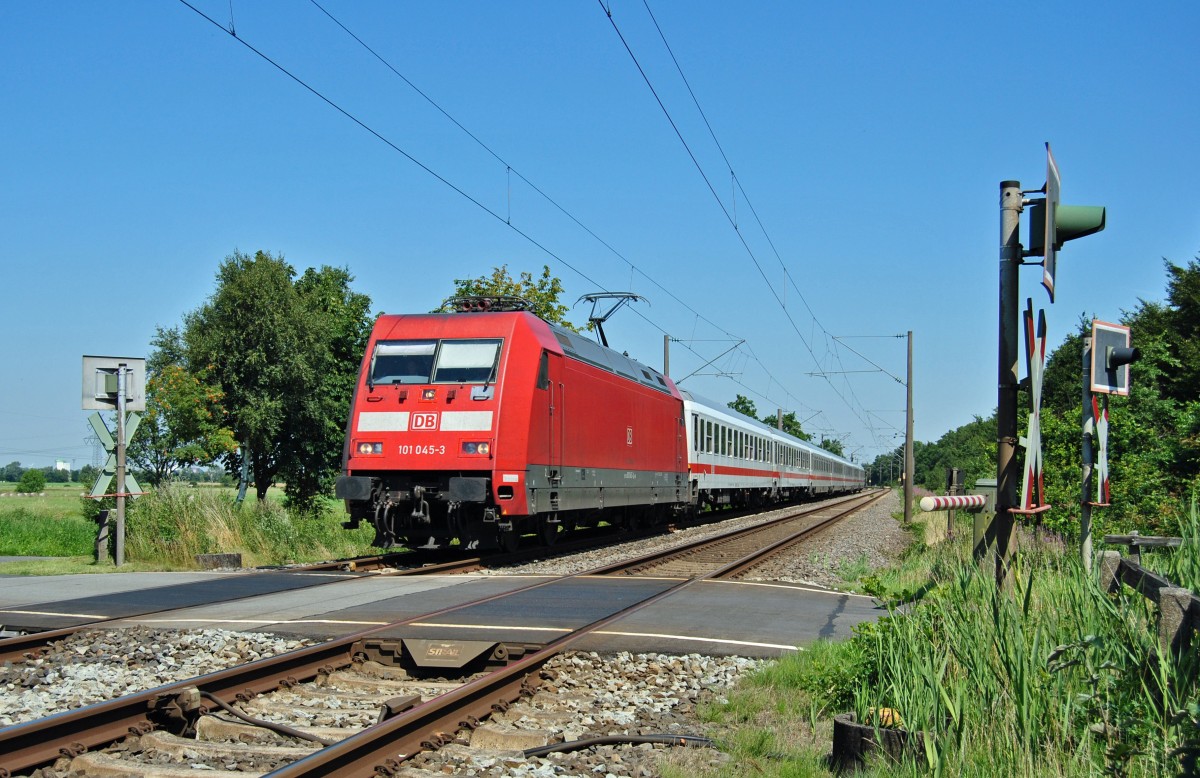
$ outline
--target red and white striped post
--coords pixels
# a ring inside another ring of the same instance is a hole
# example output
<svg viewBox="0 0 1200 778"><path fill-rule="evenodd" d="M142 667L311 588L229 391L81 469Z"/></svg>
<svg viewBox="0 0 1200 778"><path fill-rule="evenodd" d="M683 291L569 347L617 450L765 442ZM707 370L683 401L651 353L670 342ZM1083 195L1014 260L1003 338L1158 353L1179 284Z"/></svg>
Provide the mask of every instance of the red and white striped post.
<svg viewBox="0 0 1200 778"><path fill-rule="evenodd" d="M928 512L954 509L981 510L986 505L986 497L982 495L958 495L956 496L927 496L922 498L920 502L921 509Z"/></svg>

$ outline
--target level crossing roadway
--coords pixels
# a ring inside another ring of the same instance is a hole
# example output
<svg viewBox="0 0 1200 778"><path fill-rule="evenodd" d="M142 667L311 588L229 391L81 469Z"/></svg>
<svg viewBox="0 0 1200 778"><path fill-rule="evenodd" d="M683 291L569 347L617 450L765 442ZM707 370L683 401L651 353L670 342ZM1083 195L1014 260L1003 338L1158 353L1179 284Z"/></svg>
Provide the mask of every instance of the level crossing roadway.
<svg viewBox="0 0 1200 778"><path fill-rule="evenodd" d="M324 639L414 618L418 621L377 636L541 644L668 588L679 580L625 576L571 578L502 599L426 619L421 616L488 596L513 591L550 576L444 575L398 578L350 573L290 573L282 571L265 576L242 573L115 573L102 576L5 577L0 587L0 625L7 629L58 629L107 618L120 618L117 624L177 629L217 628L278 633ZM872 597L783 582L701 581L625 618L584 640L577 648L591 651L775 657L817 640L849 638L856 624L887 614ZM337 586L312 588L333 578L344 579Z"/></svg>

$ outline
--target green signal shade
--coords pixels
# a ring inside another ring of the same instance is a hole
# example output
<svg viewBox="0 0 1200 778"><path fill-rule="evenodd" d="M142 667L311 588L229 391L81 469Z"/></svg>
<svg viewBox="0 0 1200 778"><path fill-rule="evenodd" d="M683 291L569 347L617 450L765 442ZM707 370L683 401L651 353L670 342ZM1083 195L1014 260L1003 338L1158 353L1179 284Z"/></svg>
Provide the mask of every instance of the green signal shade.
<svg viewBox="0 0 1200 778"><path fill-rule="evenodd" d="M1103 230L1106 225L1106 208L1102 206L1076 206L1059 204L1054 209L1055 220L1054 241L1054 250L1060 249L1064 242L1096 233ZM1042 203L1036 203L1030 209L1030 253L1034 255L1043 255L1045 250L1044 227L1046 209Z"/></svg>
<svg viewBox="0 0 1200 778"><path fill-rule="evenodd" d="M1075 206L1059 204L1055 210L1055 242L1056 248L1066 241L1094 234L1104 229L1106 221L1106 209L1102 206Z"/></svg>

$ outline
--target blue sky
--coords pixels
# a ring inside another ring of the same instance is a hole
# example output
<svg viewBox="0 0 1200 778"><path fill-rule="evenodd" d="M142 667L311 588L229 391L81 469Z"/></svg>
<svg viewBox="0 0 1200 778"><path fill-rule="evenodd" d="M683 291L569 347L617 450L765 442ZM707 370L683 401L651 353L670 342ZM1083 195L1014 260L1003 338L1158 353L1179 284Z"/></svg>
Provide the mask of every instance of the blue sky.
<svg viewBox="0 0 1200 778"><path fill-rule="evenodd" d="M324 8L492 150L483 149L309 1L193 0L196 7L303 80L393 145L385 144L180 2L44 3L10 0L0 4L0 142L5 184L0 190L0 256L4 269L0 459L37 467L65 458L78 467L93 459L79 397L82 354L146 355L156 326L175 326L213 292L217 264L234 250L281 253L294 267L347 266L379 312L427 311L438 305L458 278L478 276L505 262L514 273L547 265L565 284L567 302L599 289L636 292L649 300L619 313L606 327L611 344L661 367L664 332L673 337L671 372L685 387L720 401L747 394L762 412L783 406L863 460L902 442L906 345L891 335L914 331L916 438L929 441L995 407L999 181L1013 178L1036 190L1045 179L1044 142L1051 141L1063 177L1063 202L1108 206L1107 231L1067 245L1060 257L1057 301L1050 307L1036 267L1022 270L1021 294L1046 309L1052 346L1085 314L1113 320L1142 300L1164 297L1163 258L1182 264L1200 254L1200 155L1195 3L757 3L650 1L651 9L721 145L717 149L641 0L503 3L321 1ZM613 28L615 22L689 146L685 149ZM509 166L603 240L602 244L510 171ZM474 204L391 147L401 149L476 200Z"/></svg>

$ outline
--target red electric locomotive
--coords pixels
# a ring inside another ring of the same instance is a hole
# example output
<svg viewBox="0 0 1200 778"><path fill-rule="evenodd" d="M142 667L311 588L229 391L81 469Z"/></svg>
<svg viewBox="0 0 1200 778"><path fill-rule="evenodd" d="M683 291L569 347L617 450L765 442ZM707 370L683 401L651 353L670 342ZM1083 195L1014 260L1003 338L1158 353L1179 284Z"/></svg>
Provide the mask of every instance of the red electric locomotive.
<svg viewBox="0 0 1200 778"><path fill-rule="evenodd" d="M364 357L348 423L343 475L336 482L336 495L346 501L351 528L368 519L378 531L373 545L445 546L456 537L464 548L515 548L520 534L536 533L545 544L553 543L560 529L595 523L599 518L626 525L663 519L689 502L687 449L681 396L671 380L657 371L568 330L546 323L511 298L468 298L457 302L460 312L418 315L382 315L376 322Z"/></svg>

